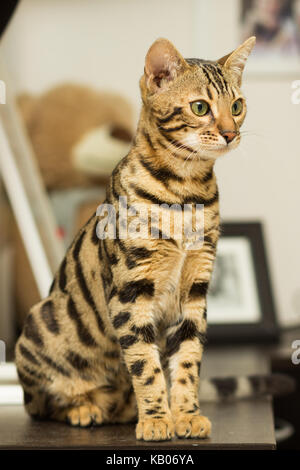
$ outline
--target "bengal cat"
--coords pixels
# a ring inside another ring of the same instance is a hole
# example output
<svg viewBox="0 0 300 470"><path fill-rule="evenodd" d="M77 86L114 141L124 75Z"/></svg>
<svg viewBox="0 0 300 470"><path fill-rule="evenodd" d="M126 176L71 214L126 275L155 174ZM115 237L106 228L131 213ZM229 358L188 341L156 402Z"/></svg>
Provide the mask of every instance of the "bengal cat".
<svg viewBox="0 0 300 470"><path fill-rule="evenodd" d="M233 52L217 61L184 58L167 39L157 39L146 54L144 73L140 81L142 108L136 135L130 151L113 171L105 202L115 209L117 220L123 228L125 223L119 208L127 209L141 203L146 210L159 205L159 219L154 227L150 227L151 220L147 216L144 224L153 236L121 237L117 223L115 237L102 238L98 223L104 217L93 216L81 230L68 250L55 277L48 297L31 309L16 347L16 360L19 377L23 387L26 410L34 417L65 421L74 426L108 423L124 423L138 419L135 437L146 440L166 440L175 435L182 437L207 437L211 430L210 420L201 414L199 406L199 375L206 330L206 296L214 262L219 231L219 195L213 167L217 158L238 146L241 138L240 129L246 114L246 102L240 88L245 63L255 43L252 36ZM193 205L190 214L195 214L195 204L204 204L204 239L200 248L190 249L188 238L166 237L161 228L160 216L166 212L173 214L186 205ZM222 382L215 381L208 384L208 392L214 394ZM252 389L262 386L258 380L252 379ZM237 382L230 392L240 393Z"/></svg>

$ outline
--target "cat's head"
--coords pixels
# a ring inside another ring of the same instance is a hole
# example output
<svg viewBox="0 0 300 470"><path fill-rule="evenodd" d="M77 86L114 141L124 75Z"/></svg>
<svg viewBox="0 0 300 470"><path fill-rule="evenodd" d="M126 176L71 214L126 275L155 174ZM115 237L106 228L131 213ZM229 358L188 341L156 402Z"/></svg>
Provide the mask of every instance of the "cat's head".
<svg viewBox="0 0 300 470"><path fill-rule="evenodd" d="M246 104L245 99L240 89L243 70L247 59L255 43L255 37L251 37L231 53L216 61L212 61L197 59L184 59L172 44L167 39L159 39L153 43L146 56L144 74L141 79L140 84L144 108L154 133L160 133L162 142L168 143L168 148L174 147L177 151L187 155L188 151L192 151L202 159L214 159L232 149L237 147L240 141L240 128L244 120L246 112Z"/></svg>

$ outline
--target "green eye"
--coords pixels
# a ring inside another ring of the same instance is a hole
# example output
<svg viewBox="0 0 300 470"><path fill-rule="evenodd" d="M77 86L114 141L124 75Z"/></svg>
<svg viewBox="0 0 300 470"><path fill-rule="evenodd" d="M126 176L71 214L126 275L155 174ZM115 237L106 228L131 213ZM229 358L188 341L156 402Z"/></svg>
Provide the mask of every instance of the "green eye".
<svg viewBox="0 0 300 470"><path fill-rule="evenodd" d="M209 106L207 102L203 100L199 100L192 103L191 104L191 110L194 111L192 112L198 116L203 116L207 114L209 110Z"/></svg>
<svg viewBox="0 0 300 470"><path fill-rule="evenodd" d="M236 116L240 115L243 109L243 103L241 99L237 99L232 105L232 115Z"/></svg>

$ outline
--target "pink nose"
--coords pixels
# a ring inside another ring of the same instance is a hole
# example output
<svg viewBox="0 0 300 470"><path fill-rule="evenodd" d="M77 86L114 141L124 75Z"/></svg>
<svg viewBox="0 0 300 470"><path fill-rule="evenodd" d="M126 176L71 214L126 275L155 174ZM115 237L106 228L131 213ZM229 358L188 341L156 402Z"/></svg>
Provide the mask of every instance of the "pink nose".
<svg viewBox="0 0 300 470"><path fill-rule="evenodd" d="M236 132L229 131L225 131L221 133L223 134L222 135L226 141L227 145L228 144L236 137Z"/></svg>

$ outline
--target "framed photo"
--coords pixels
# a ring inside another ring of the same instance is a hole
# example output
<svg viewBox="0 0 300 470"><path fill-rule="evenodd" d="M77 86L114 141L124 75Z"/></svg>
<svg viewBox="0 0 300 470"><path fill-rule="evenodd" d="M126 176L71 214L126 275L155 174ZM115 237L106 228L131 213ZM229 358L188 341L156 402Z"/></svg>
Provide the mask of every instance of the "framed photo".
<svg viewBox="0 0 300 470"><path fill-rule="evenodd" d="M279 330L276 321L275 309L269 276L261 223L256 222L248 223L223 223L222 228L222 234L218 243L217 254L207 302L208 336L209 340L220 342L259 341L271 341L277 339Z"/></svg>
<svg viewBox="0 0 300 470"><path fill-rule="evenodd" d="M249 71L264 73L269 72L281 73L286 74L300 71L300 0L240 0L240 24L239 26L241 42L251 36L256 36L257 41L252 55L249 59Z"/></svg>
<svg viewBox="0 0 300 470"><path fill-rule="evenodd" d="M195 14L194 31L195 57L208 57L218 59L226 51L230 52L250 36L256 36L257 42L247 62L245 73L249 76L294 76L300 73L300 0L228 0L224 1L218 0L195 0ZM223 29L225 23L227 25L223 40L222 49L215 39L215 31Z"/></svg>

